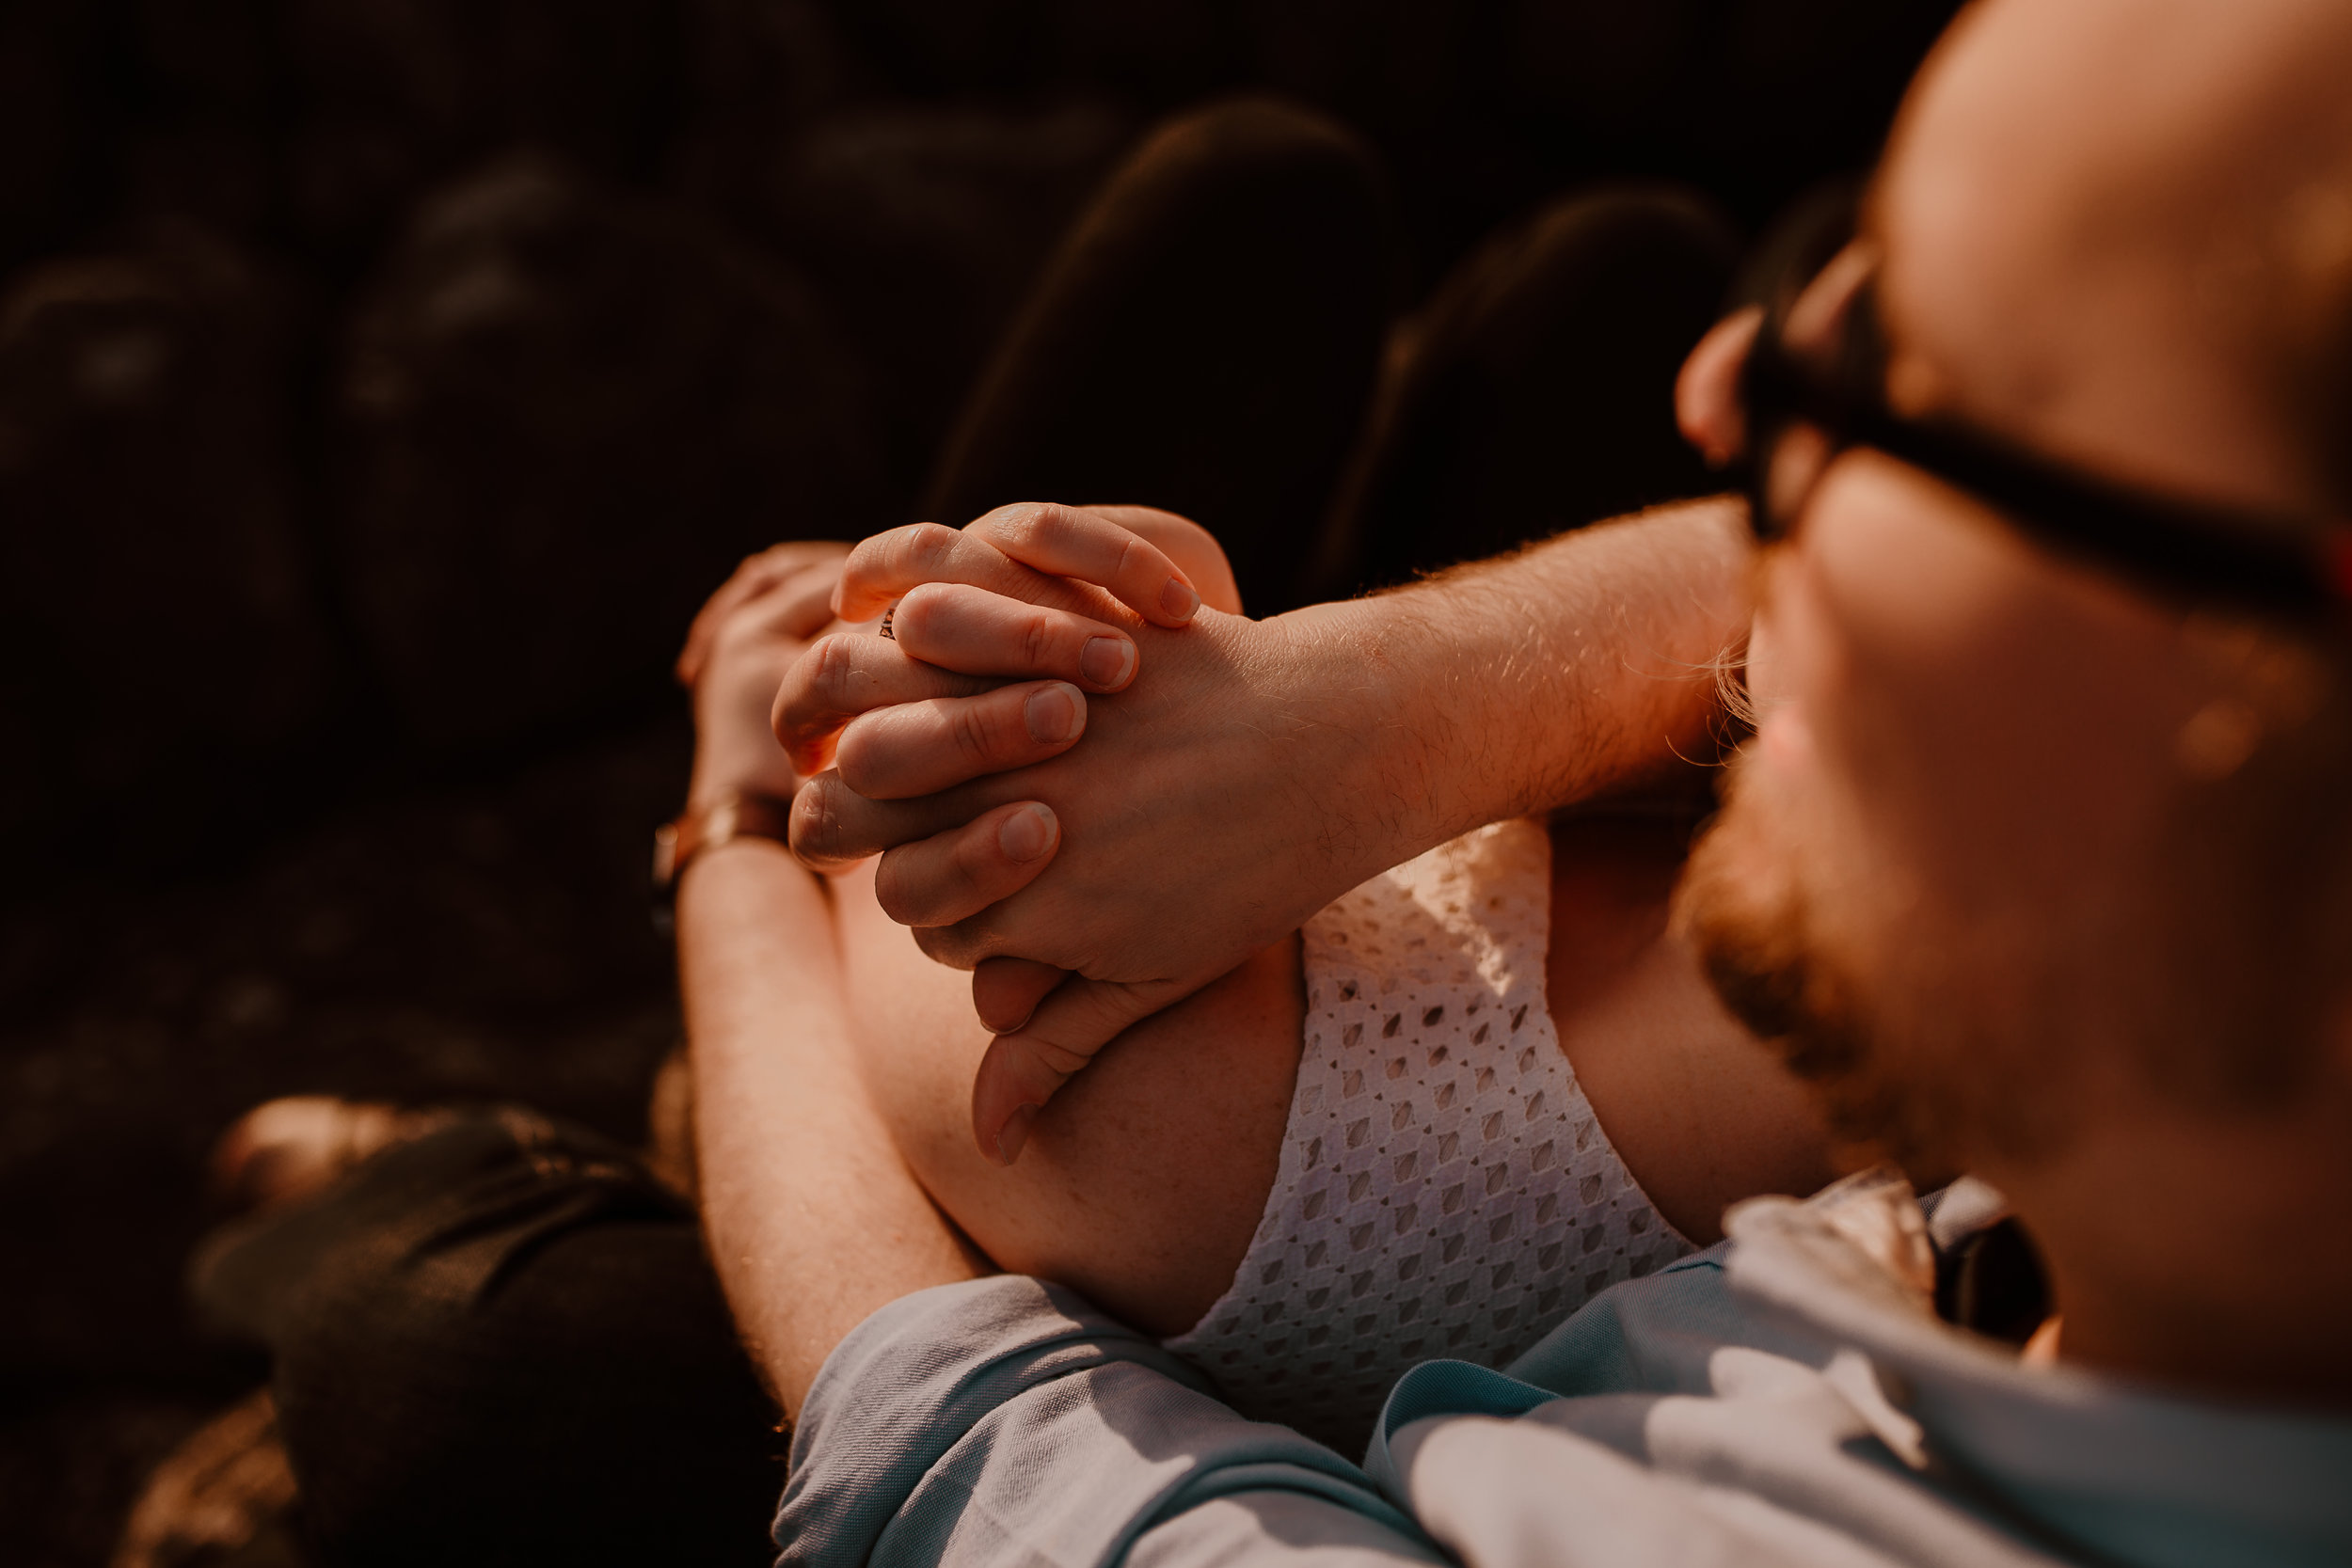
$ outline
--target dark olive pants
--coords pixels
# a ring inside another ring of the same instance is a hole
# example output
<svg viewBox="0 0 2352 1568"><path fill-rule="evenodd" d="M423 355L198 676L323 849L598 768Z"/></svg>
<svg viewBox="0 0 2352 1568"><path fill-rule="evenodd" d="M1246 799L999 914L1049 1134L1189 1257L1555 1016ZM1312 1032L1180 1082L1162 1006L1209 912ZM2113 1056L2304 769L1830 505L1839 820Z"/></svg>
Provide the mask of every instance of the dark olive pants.
<svg viewBox="0 0 2352 1568"><path fill-rule="evenodd" d="M769 1557L765 1529L784 1476L778 1418L737 1341L691 1212L624 1151L593 1133L524 1113L485 1112L374 1158L318 1199L219 1236L198 1261L198 1306L217 1330L270 1349L279 1426L301 1487L299 1529L323 1561L337 1563L759 1563Z"/></svg>

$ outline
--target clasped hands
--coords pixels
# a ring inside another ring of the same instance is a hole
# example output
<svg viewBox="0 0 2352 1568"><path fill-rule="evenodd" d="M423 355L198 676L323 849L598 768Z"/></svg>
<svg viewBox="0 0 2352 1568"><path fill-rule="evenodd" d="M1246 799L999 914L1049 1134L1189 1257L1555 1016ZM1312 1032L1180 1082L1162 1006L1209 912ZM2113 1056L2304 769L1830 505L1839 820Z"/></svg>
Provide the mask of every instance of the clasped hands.
<svg viewBox="0 0 2352 1568"><path fill-rule="evenodd" d="M1334 701L1338 644L1297 618L1245 620L1221 551L1196 524L1151 508L1024 505L999 509L960 531L926 523L878 535L850 549L831 608L852 629L816 641L791 666L773 700L772 727L798 777L790 845L805 864L834 871L878 853L877 897L933 959L972 971L974 1008L994 1037L975 1080L972 1125L982 1151L1010 1163L1037 1109L1122 1029L1216 979L1349 886L1353 863L1327 826L1322 795L1343 776L1356 738ZM889 611L888 637L857 626Z"/></svg>

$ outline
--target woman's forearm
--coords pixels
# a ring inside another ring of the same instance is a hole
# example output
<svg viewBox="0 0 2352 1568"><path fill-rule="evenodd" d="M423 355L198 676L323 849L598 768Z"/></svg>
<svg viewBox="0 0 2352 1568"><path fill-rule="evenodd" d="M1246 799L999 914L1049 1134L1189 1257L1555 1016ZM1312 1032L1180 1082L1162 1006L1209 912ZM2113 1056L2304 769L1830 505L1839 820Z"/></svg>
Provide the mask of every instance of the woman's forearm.
<svg viewBox="0 0 2352 1568"><path fill-rule="evenodd" d="M681 980L694 1077L697 1158L706 1232L722 1285L755 1362L791 1415L830 1350L874 1308L916 1290L975 1276L981 1268L908 1171L864 1089L854 1063L827 892L778 845L739 839L697 860L681 878L677 908Z"/></svg>

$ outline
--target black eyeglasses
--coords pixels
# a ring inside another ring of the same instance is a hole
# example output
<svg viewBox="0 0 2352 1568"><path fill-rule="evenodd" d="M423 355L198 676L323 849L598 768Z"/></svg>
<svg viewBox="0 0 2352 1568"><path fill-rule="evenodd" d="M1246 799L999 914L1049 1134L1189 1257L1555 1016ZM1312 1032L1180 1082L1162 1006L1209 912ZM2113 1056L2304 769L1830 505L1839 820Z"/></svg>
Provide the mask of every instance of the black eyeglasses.
<svg viewBox="0 0 2352 1568"><path fill-rule="evenodd" d="M2140 491L2064 467L1995 438L1946 422L1906 418L1887 406L1883 390L1887 355L1870 273L1865 270L1848 293L1822 352L1798 356L1782 336L1799 288L1775 292L1740 381L1747 433L1745 466L1753 528L1761 540L1783 534L1793 525L1831 460L1847 448L1868 446L1990 503L2022 532L2062 554L2106 568L2167 598L2339 626L2352 623L2352 527L2347 522L2217 507Z"/></svg>

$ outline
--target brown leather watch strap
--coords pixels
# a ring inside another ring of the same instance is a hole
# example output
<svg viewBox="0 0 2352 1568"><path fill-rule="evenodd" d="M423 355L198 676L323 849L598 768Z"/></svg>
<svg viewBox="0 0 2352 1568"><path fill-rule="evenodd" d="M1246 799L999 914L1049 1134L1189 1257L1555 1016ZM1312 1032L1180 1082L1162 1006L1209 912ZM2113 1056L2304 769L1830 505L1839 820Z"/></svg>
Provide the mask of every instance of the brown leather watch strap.
<svg viewBox="0 0 2352 1568"><path fill-rule="evenodd" d="M696 856L739 838L755 837L787 843L791 801L761 794L739 793L727 795L706 806L686 812L674 821L656 830L653 867L655 888L663 895L674 895L678 877Z"/></svg>

